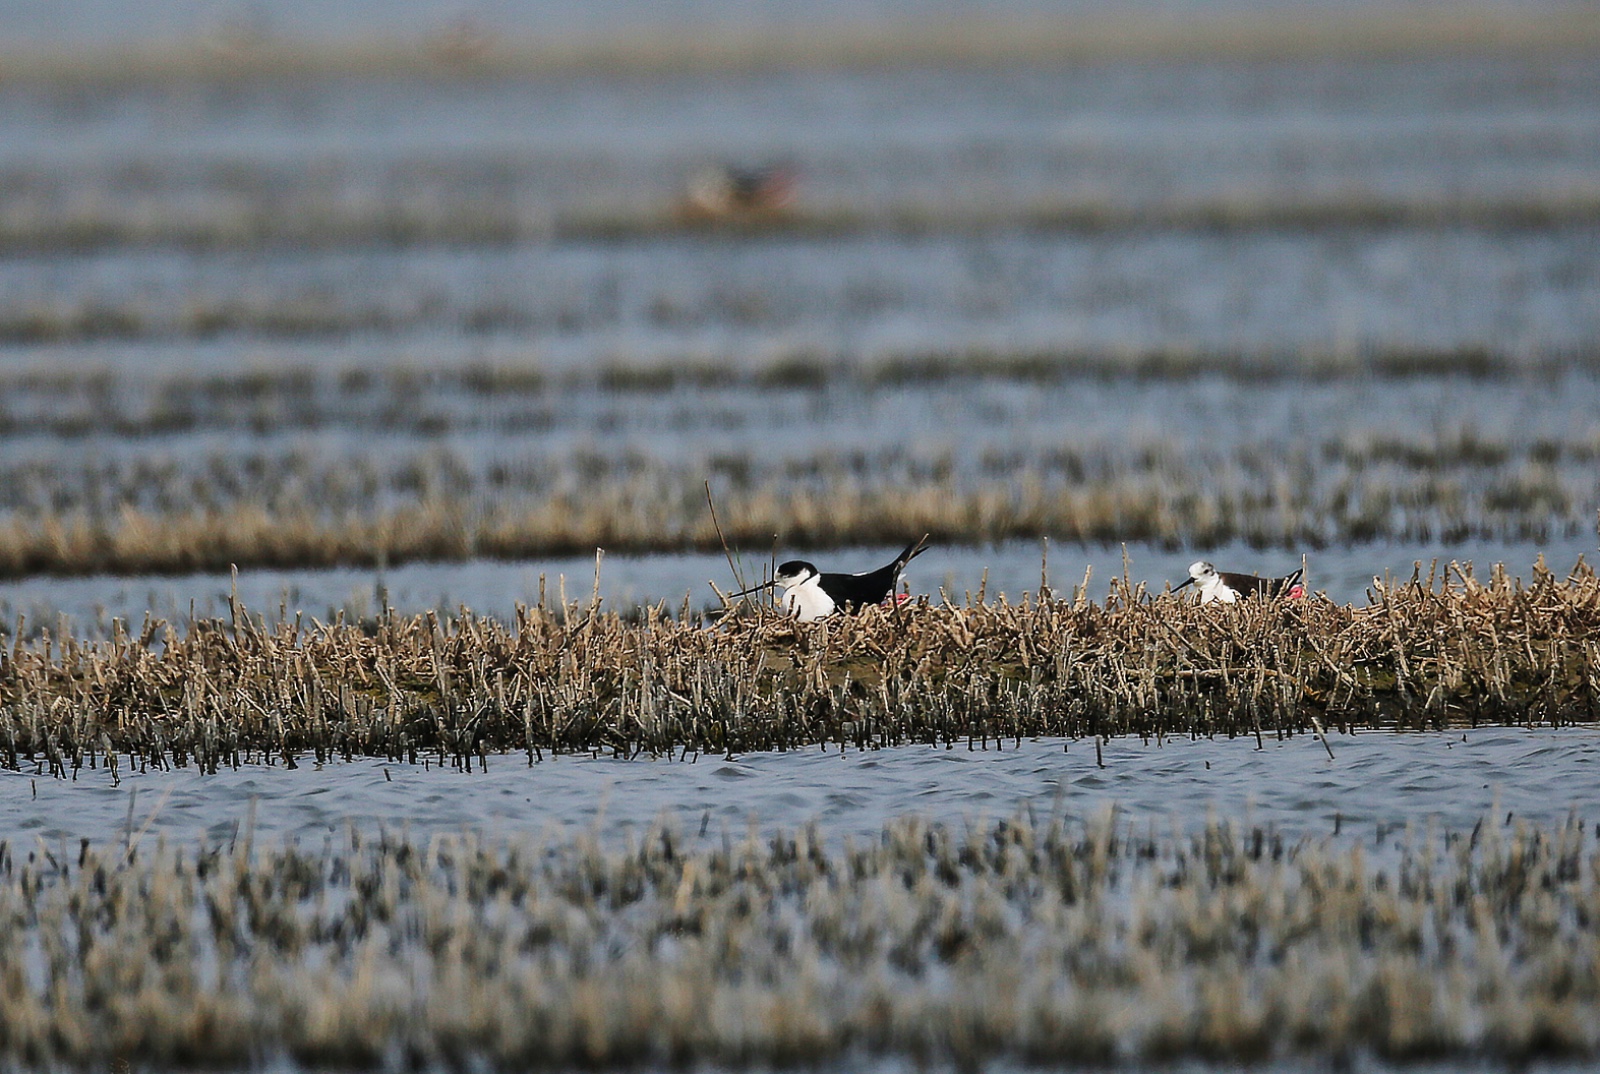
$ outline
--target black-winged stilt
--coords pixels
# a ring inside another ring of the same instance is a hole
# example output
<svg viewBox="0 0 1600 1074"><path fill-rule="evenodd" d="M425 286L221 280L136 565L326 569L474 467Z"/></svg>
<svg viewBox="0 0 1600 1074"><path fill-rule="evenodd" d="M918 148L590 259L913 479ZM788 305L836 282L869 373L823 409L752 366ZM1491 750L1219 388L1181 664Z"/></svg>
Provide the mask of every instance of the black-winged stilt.
<svg viewBox="0 0 1600 1074"><path fill-rule="evenodd" d="M1173 588L1174 593L1192 583L1196 584L1202 604L1217 601L1229 604L1255 593L1269 599L1283 596L1293 598L1304 596L1304 590L1299 581L1304 571L1303 567L1282 578L1264 578L1236 572L1218 572L1209 561L1196 561L1189 566L1190 577Z"/></svg>
<svg viewBox="0 0 1600 1074"><path fill-rule="evenodd" d="M825 617L840 609L858 611L868 606L880 604L892 595L907 563L925 550L927 540L926 536L908 545L891 563L876 570L854 574L820 572L814 564L800 560L787 561L778 566L773 580L730 595L738 597L775 585L784 588L782 605L801 622L811 622Z"/></svg>

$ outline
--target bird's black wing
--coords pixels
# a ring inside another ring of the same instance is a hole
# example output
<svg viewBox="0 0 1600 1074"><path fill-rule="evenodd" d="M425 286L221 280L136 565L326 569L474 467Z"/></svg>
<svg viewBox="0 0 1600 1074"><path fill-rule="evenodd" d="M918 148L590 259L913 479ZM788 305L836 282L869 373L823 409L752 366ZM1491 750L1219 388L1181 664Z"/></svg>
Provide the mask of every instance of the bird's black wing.
<svg viewBox="0 0 1600 1074"><path fill-rule="evenodd" d="M819 579L819 585L839 605L849 603L857 609L881 603L892 593L906 564L926 549L927 536L912 542L889 564L872 571L855 574L823 573Z"/></svg>
<svg viewBox="0 0 1600 1074"><path fill-rule="evenodd" d="M1255 593L1267 598L1280 596L1290 588L1303 574L1303 568L1299 568L1286 577L1280 578L1262 578L1257 576L1230 572L1224 572L1220 575L1226 585L1243 596Z"/></svg>

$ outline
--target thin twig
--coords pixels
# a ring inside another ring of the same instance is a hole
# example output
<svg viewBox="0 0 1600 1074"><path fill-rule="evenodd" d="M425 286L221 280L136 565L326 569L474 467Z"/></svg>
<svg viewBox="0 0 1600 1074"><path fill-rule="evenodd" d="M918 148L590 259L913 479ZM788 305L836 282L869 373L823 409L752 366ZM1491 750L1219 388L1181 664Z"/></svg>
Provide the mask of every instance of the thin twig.
<svg viewBox="0 0 1600 1074"><path fill-rule="evenodd" d="M708 478L704 483L704 489L713 524L731 571L740 590L747 589L742 573L737 565L721 526L716 511ZM726 605L728 600L713 584L713 588Z"/></svg>

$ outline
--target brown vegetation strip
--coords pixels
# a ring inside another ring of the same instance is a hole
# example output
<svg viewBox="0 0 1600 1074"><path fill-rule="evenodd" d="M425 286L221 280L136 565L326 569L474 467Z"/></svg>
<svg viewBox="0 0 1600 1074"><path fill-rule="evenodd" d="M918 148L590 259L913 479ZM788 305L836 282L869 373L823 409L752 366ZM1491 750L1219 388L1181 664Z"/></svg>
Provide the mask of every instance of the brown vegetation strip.
<svg viewBox="0 0 1600 1074"><path fill-rule="evenodd" d="M1274 735L1375 726L1434 728L1463 724L1595 721L1600 712L1600 579L1582 563L1566 581L1538 567L1531 585L1510 582L1498 568L1488 585L1457 572L1398 586L1367 607L1340 606L1322 599L1205 607L1115 584L1106 604L1049 599L958 608L915 606L803 626L768 613L737 615L710 629L648 608L631 616L578 607L521 609L511 625L477 617L384 617L362 624L268 626L237 608L232 622L203 621L180 631L156 622L93 644L66 637L14 642L0 674L0 763L63 775L82 767L196 764L206 769L273 758L376 756L410 760L426 755L464 766L502 751L607 753L624 756L926 743L975 745L1034 736Z"/></svg>
<svg viewBox="0 0 1600 1074"><path fill-rule="evenodd" d="M1173 835L1139 834L1107 817L1082 824L1018 819L956 831L911 816L888 823L880 840L833 846L814 828L759 839L688 839L667 824L620 848L583 836L489 846L473 835L417 843L391 834L338 847L160 846L0 847L0 1063L29 1068L231 1068L287 1059L317 1069L732 1069L854 1064L880 1057L938 1069L980 1069L995 1060L1043 1064L1285 1061L1593 1059L1600 1050L1600 854L1581 821L1548 830L1496 823L1407 848L1394 874L1374 872L1359 847L1285 842L1273 833L1221 822Z"/></svg>
<svg viewBox="0 0 1600 1074"><path fill-rule="evenodd" d="M779 406L834 421L865 393L928 385L897 398L900 421L947 411L940 386L987 379L1023 381L1063 395L1083 376L1179 379L1189 375L1363 378L1470 374L1496 380L1595 373L1600 366L1592 352L1530 358L1468 350L1279 360L1244 355L910 354L858 366L817 355L794 355L734 373L703 366L621 366L555 375L532 363L439 370L262 370L229 375L122 376L84 371L0 375L0 449L0 508L0 576L172 573L257 567L334 567L490 558L523 560L607 550L630 553L716 551L722 546L704 506L707 479L724 507L726 535L744 549L813 548L902 543L909 532L954 545L1042 537L1085 545L1135 541L1174 547L1238 542L1299 550L1369 541L1548 540L1591 532L1600 444L1591 427L1556 424L1509 435L1471 420L1379 436L1356 421L1294 443L1268 438L1190 445L1177 428L1132 437L1075 431L1018 449L961 441L866 446L801 444L757 453L744 440ZM657 429L696 431L665 457L650 446ZM382 434L328 438L313 450L296 433ZM593 440L594 428L619 432L620 448ZM218 432L253 434L219 447ZM117 450L91 450L115 436Z"/></svg>
<svg viewBox="0 0 1600 1074"><path fill-rule="evenodd" d="M46 434L65 437L109 433L138 436L217 428L249 429L347 426L436 433L472 426L470 417L502 414L496 407L541 403L564 406L567 393L599 390L624 396L684 389L852 390L987 381L1048 385L1081 380L1184 381L1204 377L1250 382L1330 382L1351 379L1397 380L1444 377L1480 380L1546 380L1568 374L1600 375L1600 346L1524 352L1470 345L1455 347L1392 346L1325 350L1212 350L1192 348L972 348L889 352L865 358L808 346L735 362L675 354L652 360L616 359L560 369L529 359L436 366L326 367L275 363L233 372L132 374L110 368L55 367L0 371L0 435ZM44 341L56 328L21 328L15 342ZM552 411L512 412L532 426L554 422ZM66 333L79 316L68 314Z"/></svg>
<svg viewBox="0 0 1600 1074"><path fill-rule="evenodd" d="M721 551L722 541L703 509L690 509L694 483L664 488L629 481L618 487L557 496L515 510L438 500L367 514L332 515L306 506L271 511L247 502L209 511L139 511L128 506L112 515L56 514L0 522L0 578L94 575L172 575L243 568L391 567L414 562L464 562L471 559L527 560L588 554L599 547L624 554ZM1394 520L1395 485L1329 516L1310 506L1247 496L1154 495L1139 486L1078 489L1063 487L984 491L927 481L911 487L859 487L817 491L760 490L738 498L739 520L724 535L747 549L767 549L779 543L823 549L885 543L922 530L947 545L1044 538L1082 546L1112 546L1121 540L1173 548L1247 541L1255 547L1314 547L1388 539L1545 539L1583 534L1593 522L1585 517L1460 515L1408 499L1403 520ZM1445 493L1456 492L1456 482L1434 482Z"/></svg>
<svg viewBox="0 0 1600 1074"><path fill-rule="evenodd" d="M395 506L372 507L371 495L345 488L343 507L303 495L235 498L224 483L180 473L155 485L177 487L178 506L26 511L0 516L0 578L97 574L146 575L266 568L366 567L475 559L523 560L591 554L596 548L630 554L721 550L724 537L746 551L781 547L819 549L899 542L908 533L928 533L941 544L962 545L1047 538L1066 545L1101 546L1138 541L1172 549L1244 541L1255 547L1299 550L1376 541L1550 540L1593 532L1586 473L1567 480L1548 466L1528 463L1478 475L1469 491L1458 471L1344 469L1317 485L1302 480L1292 458L1256 480L1232 457L1213 469L1130 470L1087 481L1020 468L985 480L886 474L789 479L777 475L719 498L729 516L720 536L705 508L702 472L647 466L644 473L597 477L583 490L425 496Z"/></svg>
<svg viewBox="0 0 1600 1074"><path fill-rule="evenodd" d="M667 206L627 206L559 215L478 206L428 210L389 206L306 206L302 211L154 212L143 208L137 217L110 207L87 212L0 217L0 253L89 251L126 246L169 246L195 250L306 249L443 244L500 246L536 242L633 242L663 237L836 239L841 237L955 235L1013 232L1089 234L1146 230L1242 231L1470 227L1503 230L1544 230L1600 224L1600 197L1587 189L1502 197L1400 198L1345 196L1329 199L1245 199L1143 204L1070 200L978 206L943 205L813 206L740 218L708 220L686 217ZM183 327L190 334L211 335L242 324L285 333L296 328L308 334L391 329L407 319L403 313L378 309L348 311L340 318L321 308L255 311L240 303L219 303L187 310ZM85 310L72 322L44 313L0 322L4 338L79 336L126 338L152 333L138 310ZM472 312L475 319L494 326L517 314L492 308Z"/></svg>

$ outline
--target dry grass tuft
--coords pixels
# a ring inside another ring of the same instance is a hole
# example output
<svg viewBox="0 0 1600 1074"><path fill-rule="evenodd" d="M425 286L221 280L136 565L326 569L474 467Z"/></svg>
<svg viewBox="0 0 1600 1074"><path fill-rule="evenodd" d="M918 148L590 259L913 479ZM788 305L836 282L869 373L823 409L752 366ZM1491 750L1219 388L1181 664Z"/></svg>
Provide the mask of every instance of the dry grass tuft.
<svg viewBox="0 0 1600 1074"><path fill-rule="evenodd" d="M1339 606L1322 599L1207 608L1116 582L1108 601L1036 599L958 607L910 606L806 626L748 607L710 629L651 608L629 617L582 606L522 608L511 625L463 613L457 618L384 616L369 623L270 626L236 607L231 622L201 621L181 632L155 621L101 643L49 635L13 643L0 675L0 763L63 775L84 767L198 765L203 769L312 755L319 761L365 755L411 760L425 754L462 767L506 751L523 751L530 764L550 751L658 757L831 746L867 749L913 743L986 747L1033 736L1287 736L1317 729L1591 722L1597 718L1600 681L1600 579L1582 562L1565 581L1539 566L1526 587L1497 568L1487 584L1456 568L1379 592L1370 607Z"/></svg>

